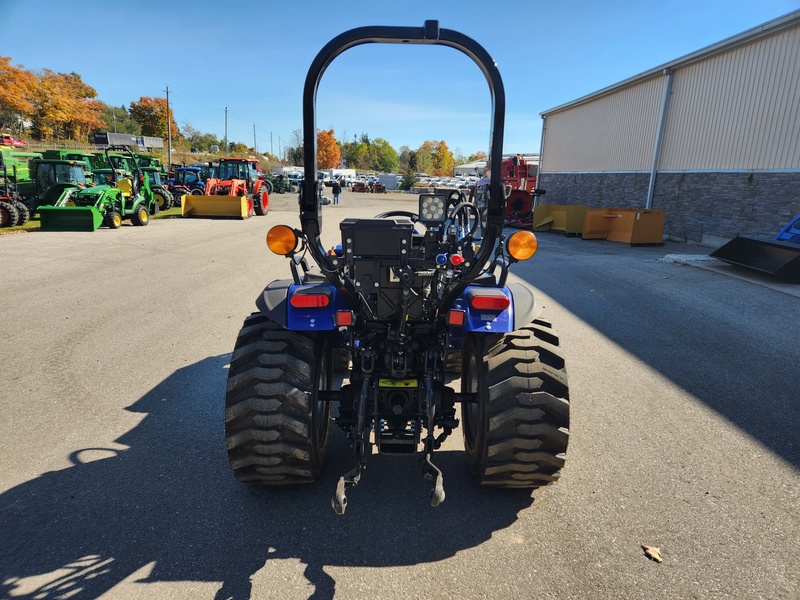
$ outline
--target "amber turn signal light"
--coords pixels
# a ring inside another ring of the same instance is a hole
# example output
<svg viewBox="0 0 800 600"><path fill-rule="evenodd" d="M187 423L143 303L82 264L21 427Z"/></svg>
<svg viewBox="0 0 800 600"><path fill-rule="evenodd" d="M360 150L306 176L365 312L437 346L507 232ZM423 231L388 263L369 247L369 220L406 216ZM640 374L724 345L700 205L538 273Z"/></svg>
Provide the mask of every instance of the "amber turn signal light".
<svg viewBox="0 0 800 600"><path fill-rule="evenodd" d="M285 256L291 254L296 248L298 243L298 239L297 235L293 229L285 225L276 225L269 230L266 237L266 242L270 250L276 254Z"/></svg>
<svg viewBox="0 0 800 600"><path fill-rule="evenodd" d="M538 246L538 242L536 236L530 231L522 230L516 232L509 237L506 247L510 256L516 260L521 261L529 259L536 253Z"/></svg>

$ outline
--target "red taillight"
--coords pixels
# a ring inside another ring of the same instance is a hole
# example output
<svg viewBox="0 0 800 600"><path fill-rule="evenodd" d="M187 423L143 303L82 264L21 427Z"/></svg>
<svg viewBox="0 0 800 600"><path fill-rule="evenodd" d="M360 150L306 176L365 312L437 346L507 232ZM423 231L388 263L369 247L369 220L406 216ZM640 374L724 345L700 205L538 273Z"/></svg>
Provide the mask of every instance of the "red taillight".
<svg viewBox="0 0 800 600"><path fill-rule="evenodd" d="M469 301L471 307L476 310L501 311L506 310L510 305L510 299L504 295L473 295Z"/></svg>
<svg viewBox="0 0 800 600"><path fill-rule="evenodd" d="M328 294L295 294L291 297L290 302L291 306L295 308L320 308L327 307L330 303L331 300Z"/></svg>
<svg viewBox="0 0 800 600"><path fill-rule="evenodd" d="M336 311L335 320L336 327L352 326L354 322L354 315L352 311L342 310Z"/></svg>
<svg viewBox="0 0 800 600"><path fill-rule="evenodd" d="M457 326L459 327L464 325L466 319L466 315L465 311L456 309L451 309L448 314L448 325L453 326Z"/></svg>

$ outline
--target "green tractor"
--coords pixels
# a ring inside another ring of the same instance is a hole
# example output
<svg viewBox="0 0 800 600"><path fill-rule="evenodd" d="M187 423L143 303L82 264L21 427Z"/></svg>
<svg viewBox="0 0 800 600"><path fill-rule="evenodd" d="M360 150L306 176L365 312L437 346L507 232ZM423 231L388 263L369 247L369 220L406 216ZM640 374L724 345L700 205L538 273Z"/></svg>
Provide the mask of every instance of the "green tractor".
<svg viewBox="0 0 800 600"><path fill-rule="evenodd" d="M158 213L158 205L149 184L149 179L139 167L130 151L125 146L110 146L104 153L109 169L94 170L95 185L84 189L76 185L65 188L59 198L53 206L40 206L39 211L42 231L93 231L102 225L114 229L119 228L124 220L130 220L133 225L142 226L147 225L150 215ZM109 155L110 152L126 153L131 157L132 177L122 176ZM103 183L97 183L101 180L108 181ZM109 171L105 173L97 171Z"/></svg>
<svg viewBox="0 0 800 600"><path fill-rule="evenodd" d="M140 168L149 181L149 186L155 198L155 202L158 206L159 210L164 211L170 209L174 203L174 199L172 194L167 188L161 177L161 169L156 166L144 166Z"/></svg>
<svg viewBox="0 0 800 600"><path fill-rule="evenodd" d="M290 193L295 191L295 188L292 184L291 180L282 175L267 175L266 180L268 183L267 189L268 193L273 193L273 191L279 194Z"/></svg>

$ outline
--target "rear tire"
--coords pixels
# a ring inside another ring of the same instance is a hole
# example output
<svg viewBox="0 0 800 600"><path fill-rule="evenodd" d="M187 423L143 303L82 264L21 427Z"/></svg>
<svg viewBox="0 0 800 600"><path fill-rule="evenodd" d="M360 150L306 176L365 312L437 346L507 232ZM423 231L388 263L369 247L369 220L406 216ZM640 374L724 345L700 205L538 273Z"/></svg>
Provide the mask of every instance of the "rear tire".
<svg viewBox="0 0 800 600"><path fill-rule="evenodd" d="M468 464L477 483L486 486L536 488L557 480L564 464L569 434L569 396L564 361L558 346L558 338L547 321L538 319L522 329L500 336L471 334L466 341L463 353L462 391L477 393L478 404L462 404L463 435Z"/></svg>
<svg viewBox="0 0 800 600"><path fill-rule="evenodd" d="M331 350L324 333L310 333L289 331L260 313L254 313L246 319L237 339L229 371L226 398L225 426L229 463L237 480L271 486L293 485L313 482L322 470L330 427L330 404L318 400L317 390L331 390L332 380Z"/></svg>
<svg viewBox="0 0 800 600"><path fill-rule="evenodd" d="M10 227L15 225L19 217L16 208L12 204L0 201L0 227Z"/></svg>
<svg viewBox="0 0 800 600"><path fill-rule="evenodd" d="M16 225L21 226L28 222L30 218L30 212L27 206L22 202L18 200L13 202L18 214Z"/></svg>
<svg viewBox="0 0 800 600"><path fill-rule="evenodd" d="M161 190L154 190L153 193L155 204L161 211L165 211L171 208L172 202L172 197L168 192Z"/></svg>

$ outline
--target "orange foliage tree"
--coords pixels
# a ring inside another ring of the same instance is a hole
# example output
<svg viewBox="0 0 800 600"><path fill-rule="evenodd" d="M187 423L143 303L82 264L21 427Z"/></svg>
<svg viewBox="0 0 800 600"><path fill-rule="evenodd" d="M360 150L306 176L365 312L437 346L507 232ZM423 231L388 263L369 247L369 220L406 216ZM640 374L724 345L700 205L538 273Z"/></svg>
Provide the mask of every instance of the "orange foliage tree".
<svg viewBox="0 0 800 600"><path fill-rule="evenodd" d="M75 73L57 73L45 68L41 75L36 76L36 85L32 95L32 110L30 116L33 123L33 135L40 139L58 138L77 139L86 139L89 131L105 125L100 116L102 103L94 99L97 95L96 90L82 81L81 76Z"/></svg>
<svg viewBox="0 0 800 600"><path fill-rule="evenodd" d="M166 139L168 136L168 122L171 122L171 132L173 142L180 140L180 131L174 117L172 109L167 110L167 103L165 98L155 98L142 96L140 100L131 102L130 107L130 117L142 126L142 135L147 136L160 137Z"/></svg>
<svg viewBox="0 0 800 600"><path fill-rule="evenodd" d="M341 159L341 151L334 134L334 130L332 129L327 131L323 130L319 131L317 135L317 161L319 169L328 169L337 167Z"/></svg>
<svg viewBox="0 0 800 600"><path fill-rule="evenodd" d="M33 107L31 101L31 97L36 84L36 80L32 73L26 70L21 65L11 66L11 57L0 56L0 128L4 129L9 128L18 121L19 117L26 117L31 114Z"/></svg>

